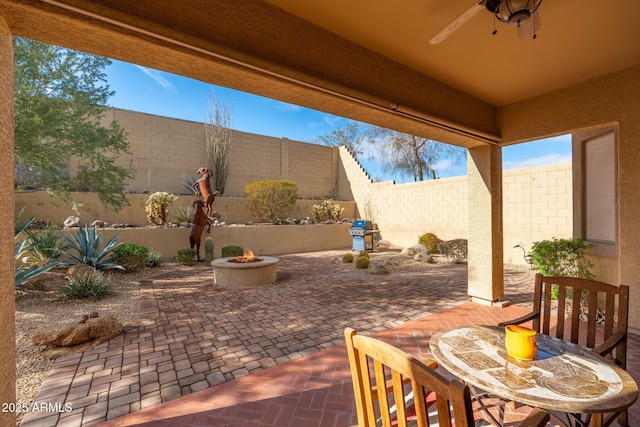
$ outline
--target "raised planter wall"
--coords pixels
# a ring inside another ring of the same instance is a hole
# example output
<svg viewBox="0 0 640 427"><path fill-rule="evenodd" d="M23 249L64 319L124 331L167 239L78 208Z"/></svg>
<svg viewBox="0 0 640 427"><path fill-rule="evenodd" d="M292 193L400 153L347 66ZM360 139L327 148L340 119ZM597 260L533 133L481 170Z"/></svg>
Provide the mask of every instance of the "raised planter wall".
<svg viewBox="0 0 640 427"><path fill-rule="evenodd" d="M90 224L97 219L111 223L121 223L139 226L149 225L145 208L149 195L145 194L135 194L127 195L130 204L115 212L106 209L95 193L72 193L73 199L80 204L79 211L81 224ZM44 191L36 192L16 192L15 197L15 211L16 215L24 208L23 218L28 218L35 215L36 219L50 222L61 225L66 218L72 215L76 215L71 206L61 204L57 207L51 204L49 195ZM212 208L221 215L220 220L230 224L242 224L253 219L243 197L217 197ZM320 204L323 200L312 199L298 199L292 215L296 218L303 218L311 215L312 205ZM191 207L193 200L193 196L179 196L171 207L169 220L174 221L173 212L182 207ZM337 201L344 210L342 218L356 218L356 203L352 201Z"/></svg>
<svg viewBox="0 0 640 427"><path fill-rule="evenodd" d="M344 224L286 225L277 226L272 225L212 227L210 234L203 232L200 254L204 259L204 242L207 237L212 237L214 244L214 258L221 258L221 247L235 245L251 250L257 255L273 255L310 252L338 249L351 250L351 237L349 233L350 224ZM105 239L109 238L116 233L120 233L118 241L136 243L163 254L164 259L173 259L179 249L189 248L189 236L191 228L143 228L139 229L105 230Z"/></svg>

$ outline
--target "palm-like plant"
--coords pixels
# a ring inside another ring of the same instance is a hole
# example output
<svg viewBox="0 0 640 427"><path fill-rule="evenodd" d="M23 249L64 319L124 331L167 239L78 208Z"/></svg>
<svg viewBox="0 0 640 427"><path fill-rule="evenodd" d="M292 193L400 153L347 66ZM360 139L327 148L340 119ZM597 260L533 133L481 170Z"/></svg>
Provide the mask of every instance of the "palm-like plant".
<svg viewBox="0 0 640 427"><path fill-rule="evenodd" d="M15 287L18 288L30 280L60 264L60 261L54 258L47 259L44 264L34 265L28 265L22 262L23 257L37 246L37 243L33 243L27 238L14 242L14 255L16 263L21 263L15 270ZM21 210L16 219L14 225L14 238L17 239L27 228L34 220L35 216L28 219L20 224Z"/></svg>
<svg viewBox="0 0 640 427"><path fill-rule="evenodd" d="M59 250L70 258L62 261L64 264L72 264L76 263L85 264L100 270L104 270L108 268L124 269L122 266L112 261L112 257L109 256L111 252L117 245L117 241L119 233L115 235L103 245L104 239L104 231L98 232L96 228L86 225L83 227L79 227L76 233L71 233L71 237L62 232L60 235L66 242L71 250Z"/></svg>

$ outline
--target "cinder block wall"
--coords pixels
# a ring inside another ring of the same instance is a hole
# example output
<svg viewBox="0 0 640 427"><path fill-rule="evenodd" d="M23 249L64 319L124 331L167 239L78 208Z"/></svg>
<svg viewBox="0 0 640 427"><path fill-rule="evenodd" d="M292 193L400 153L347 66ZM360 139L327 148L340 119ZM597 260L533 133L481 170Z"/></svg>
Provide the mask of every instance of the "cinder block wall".
<svg viewBox="0 0 640 427"><path fill-rule="evenodd" d="M176 194L189 194L184 184L197 177L196 169L207 165L205 136L203 123L175 119L119 109L110 109L104 119L105 124L115 120L127 131L131 155L121 155L116 163L136 170L136 178L127 184L127 191L136 193L164 191ZM285 179L297 182L299 198L336 198L337 173L335 148L290 140L286 138L276 138L237 131L233 131L230 167L224 194L228 196L244 196L244 187L251 182L270 179Z"/></svg>
<svg viewBox="0 0 640 427"><path fill-rule="evenodd" d="M372 182L360 165L346 149L340 148L340 154L345 180L351 183L351 190L357 205L359 215L376 223L381 231L382 238L400 246L409 246L417 243L419 235L433 231L440 239L468 238L468 189L466 176L395 185L392 181L377 183ZM510 264L524 264L523 251L513 246L520 244L529 249L534 242L545 239L572 237L572 180L571 163L558 164L505 171L503 175L503 198L504 262Z"/></svg>

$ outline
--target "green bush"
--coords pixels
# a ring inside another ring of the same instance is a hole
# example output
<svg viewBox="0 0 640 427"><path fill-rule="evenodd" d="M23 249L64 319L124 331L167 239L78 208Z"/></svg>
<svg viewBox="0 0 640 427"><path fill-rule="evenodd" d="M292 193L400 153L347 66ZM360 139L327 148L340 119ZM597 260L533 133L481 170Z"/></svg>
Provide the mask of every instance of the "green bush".
<svg viewBox="0 0 640 427"><path fill-rule="evenodd" d="M54 225L48 224L44 230L35 230L25 229L24 231L30 244L29 247L27 265L43 265L51 260L59 258L62 250L66 249L67 246L58 234L57 229Z"/></svg>
<svg viewBox="0 0 640 427"><path fill-rule="evenodd" d="M313 205L311 213L315 221L319 222L326 219L330 219L336 222L338 222L342 213L345 209L341 208L339 204L335 203L332 199L328 199L323 201L320 205Z"/></svg>
<svg viewBox="0 0 640 427"><path fill-rule="evenodd" d="M294 182L282 180L268 180L248 184L245 188L245 192L247 205L257 220L270 222L277 224L290 217L295 205L297 197L297 186Z"/></svg>
<svg viewBox="0 0 640 427"><path fill-rule="evenodd" d="M463 263L467 261L468 253L468 243L466 239L455 239L448 241L441 241L438 246L440 253L449 261L455 263Z"/></svg>
<svg viewBox="0 0 640 427"><path fill-rule="evenodd" d="M122 266L125 270L134 271L146 267L149 260L149 252L148 248L132 243L122 243L113 249L113 261Z"/></svg>
<svg viewBox="0 0 640 427"><path fill-rule="evenodd" d="M68 276L68 281L64 286L59 289L59 295L64 298L73 299L85 299L89 298L98 300L113 293L112 284L109 278L103 275L100 271L94 270L91 274L79 273Z"/></svg>
<svg viewBox="0 0 640 427"><path fill-rule="evenodd" d="M366 257L368 260L369 256L369 253L365 251L361 251L358 256L358 258L362 257Z"/></svg>
<svg viewBox="0 0 640 427"><path fill-rule="evenodd" d="M430 254L440 254L438 245L441 241L434 233L426 233L419 237L419 244L425 246L428 250Z"/></svg>
<svg viewBox="0 0 640 427"><path fill-rule="evenodd" d="M345 263L349 263L353 262L353 255L350 253L345 253L342 257L342 262Z"/></svg>
<svg viewBox="0 0 640 427"><path fill-rule="evenodd" d="M177 198L175 195L165 192L155 192L150 195L146 203L145 208L148 220L155 225L162 225L166 224L169 213L169 207L174 203Z"/></svg>
<svg viewBox="0 0 640 427"><path fill-rule="evenodd" d="M176 263L183 265L194 265L196 262L196 249L181 249L177 251L176 258Z"/></svg>
<svg viewBox="0 0 640 427"><path fill-rule="evenodd" d="M243 248L238 246L230 245L231 246L226 246L221 249L221 255L223 258L228 257L234 257L241 256L245 253Z"/></svg>
<svg viewBox="0 0 640 427"><path fill-rule="evenodd" d="M151 251L149 253L147 265L149 267L154 267L160 265L163 259L163 255L159 252Z"/></svg>
<svg viewBox="0 0 640 427"><path fill-rule="evenodd" d="M590 271L594 264L585 258L585 250L590 248L594 245L585 244L583 240L578 238L572 239L560 239L554 238L551 240L545 240L538 242L534 242L530 253L535 269L542 274L548 276L568 276L594 279L595 277Z"/></svg>
<svg viewBox="0 0 640 427"><path fill-rule="evenodd" d="M124 269L122 266L112 261L111 254L116 245L120 233L116 234L103 245L104 237L104 231L98 232L96 228L86 225L83 227L79 227L75 233L71 232L71 238L64 233L58 233L68 245L68 249L59 251L70 258L61 261L65 264L72 264L76 263L89 265L99 270L103 270L109 268Z"/></svg>
<svg viewBox="0 0 640 427"><path fill-rule="evenodd" d="M44 265L33 265L29 266L22 261L34 246L34 244L30 242L28 238L17 240L35 219L35 216L30 218L20 223L21 211L14 220L14 253L16 265L14 280L15 287L17 288L61 263L57 258L51 258L46 261Z"/></svg>
<svg viewBox="0 0 640 427"><path fill-rule="evenodd" d="M177 208L174 214L174 216L175 222L180 223L184 223L191 222L192 214L191 215L191 210L187 207L182 206L184 207Z"/></svg>
<svg viewBox="0 0 640 427"><path fill-rule="evenodd" d="M355 264L357 268L361 269L365 269L368 268L370 261L368 257L360 256L362 257L358 257Z"/></svg>

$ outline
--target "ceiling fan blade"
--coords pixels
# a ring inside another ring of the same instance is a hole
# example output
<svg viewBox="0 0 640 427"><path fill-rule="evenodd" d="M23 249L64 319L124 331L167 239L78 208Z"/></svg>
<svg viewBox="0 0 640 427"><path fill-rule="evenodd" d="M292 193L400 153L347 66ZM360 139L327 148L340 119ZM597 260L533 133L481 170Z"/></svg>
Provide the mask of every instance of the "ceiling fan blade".
<svg viewBox="0 0 640 427"><path fill-rule="evenodd" d="M523 22L517 27L518 37L521 39L533 36L539 31L542 26L540 16L537 9L527 21Z"/></svg>
<svg viewBox="0 0 640 427"><path fill-rule="evenodd" d="M440 43L453 33L456 29L469 20L482 10L485 9L486 0L477 1L461 14L445 27L434 36L430 39L429 43L433 45Z"/></svg>

